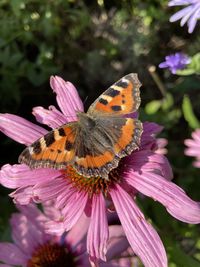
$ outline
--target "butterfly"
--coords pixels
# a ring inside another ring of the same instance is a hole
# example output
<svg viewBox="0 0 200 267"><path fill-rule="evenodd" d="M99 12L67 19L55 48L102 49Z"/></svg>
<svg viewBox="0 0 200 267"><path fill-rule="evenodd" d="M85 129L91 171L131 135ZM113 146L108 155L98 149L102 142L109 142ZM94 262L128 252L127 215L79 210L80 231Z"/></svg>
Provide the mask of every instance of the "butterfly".
<svg viewBox="0 0 200 267"><path fill-rule="evenodd" d="M23 151L19 157L19 163L24 163L33 168L45 168L64 169L70 164L80 174L86 177L101 177L107 179L110 171L118 166L120 159L130 154L135 150L139 148L141 134L143 129L142 124L138 119L132 118L125 116L136 111L139 107L141 101L140 96L140 89L141 84L136 73L132 73L125 76L111 86L102 94L95 101L89 108L87 113L77 111L77 116L78 120L73 122L67 123L59 127L52 130L29 146Z"/></svg>

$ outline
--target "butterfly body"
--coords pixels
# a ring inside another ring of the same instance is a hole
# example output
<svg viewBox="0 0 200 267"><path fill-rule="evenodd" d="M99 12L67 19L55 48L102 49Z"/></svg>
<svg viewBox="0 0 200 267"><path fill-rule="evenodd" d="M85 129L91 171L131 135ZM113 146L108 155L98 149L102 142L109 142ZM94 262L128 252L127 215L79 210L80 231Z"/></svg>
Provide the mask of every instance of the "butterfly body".
<svg viewBox="0 0 200 267"><path fill-rule="evenodd" d="M43 167L48 168L65 169L67 165L71 165L75 168L77 172L87 177L95 177L99 176L108 180L108 174L112 169L117 167L120 159L126 156L139 147L141 132L142 134L142 124L139 120L131 118L127 118L123 115L136 111L140 103L139 90L140 84L136 74L129 74L113 85L98 98L90 107L87 113L81 112L77 112L77 121L65 124L58 128L54 129L25 149L19 157L19 162L27 164L32 168L36 168Z"/></svg>

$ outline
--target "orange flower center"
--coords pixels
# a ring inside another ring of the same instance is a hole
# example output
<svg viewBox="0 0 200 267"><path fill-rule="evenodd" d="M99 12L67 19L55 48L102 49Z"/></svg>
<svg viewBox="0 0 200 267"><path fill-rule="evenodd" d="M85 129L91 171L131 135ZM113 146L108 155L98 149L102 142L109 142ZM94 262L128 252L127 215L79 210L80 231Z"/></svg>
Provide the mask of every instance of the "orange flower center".
<svg viewBox="0 0 200 267"><path fill-rule="evenodd" d="M50 242L46 242L48 243L42 245L37 248L36 249L32 255L32 258L28 261L27 266L28 267L76 267L80 266L76 258L76 255L71 252L66 246L61 246L57 244L51 244Z"/></svg>
<svg viewBox="0 0 200 267"><path fill-rule="evenodd" d="M79 191L83 190L89 194L90 195L95 194L93 193L98 194L101 192L106 196L108 192L110 187L115 183L119 182L120 180L120 175L121 164L119 164L120 166L114 169L109 173L108 180L105 179L101 177L86 177L78 173L77 172L72 166L67 166L66 170L62 170L62 172L65 176L66 179L70 179L72 183Z"/></svg>

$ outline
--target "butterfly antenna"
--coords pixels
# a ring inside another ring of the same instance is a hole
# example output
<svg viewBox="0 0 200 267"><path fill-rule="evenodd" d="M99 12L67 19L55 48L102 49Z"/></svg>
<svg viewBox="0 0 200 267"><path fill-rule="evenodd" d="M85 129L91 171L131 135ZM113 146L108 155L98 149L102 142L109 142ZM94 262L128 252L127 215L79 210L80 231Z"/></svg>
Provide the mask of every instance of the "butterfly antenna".
<svg viewBox="0 0 200 267"><path fill-rule="evenodd" d="M85 104L88 98L88 96L86 96L85 101L84 99L83 103L85 107Z"/></svg>

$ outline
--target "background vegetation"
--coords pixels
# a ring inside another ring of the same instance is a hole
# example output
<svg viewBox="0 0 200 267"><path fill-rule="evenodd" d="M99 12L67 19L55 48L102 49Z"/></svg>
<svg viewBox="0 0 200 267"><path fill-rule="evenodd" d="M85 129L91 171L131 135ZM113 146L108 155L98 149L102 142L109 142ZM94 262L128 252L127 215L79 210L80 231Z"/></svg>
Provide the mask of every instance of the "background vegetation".
<svg viewBox="0 0 200 267"><path fill-rule="evenodd" d="M159 123L165 127L161 136L168 139L168 156L174 172L174 182L181 186L194 200L200 200L199 188L200 184L199 169L195 169L192 165L192 160L184 155L184 139L189 138L192 130L199 126L198 121L193 121L194 117L190 111L190 103L192 103L192 110L196 117L200 117L200 80L197 75L183 76L173 75L165 70L158 69L158 64L163 61L165 56L176 51L181 51L192 56L197 53L200 46L200 31L197 26L192 35L187 33L187 28L180 28L179 23L169 23L169 17L177 10L167 7L168 0L125 0L121 1L115 0L106 1L102 0L76 0L50 0L46 1L32 0L0 0L0 102L1 112L7 112L17 114L34 121L31 111L34 106L48 106L55 103L55 98L49 85L49 76L56 74L73 83L78 89L81 96L85 103L86 108L95 100L98 95L119 78L130 72L137 72L143 85L141 90L142 104L140 115L141 120L147 120ZM141 208L157 229L166 247L171 267L193 267L200 266L200 230L199 226L184 224L171 217L161 205L149 199L138 200ZM14 209L12 202L7 196L10 191L0 187L0 240L8 240L10 236L8 221L9 216ZM23 150L23 146L16 143L1 134L1 165L8 163L16 163L19 153Z"/></svg>

